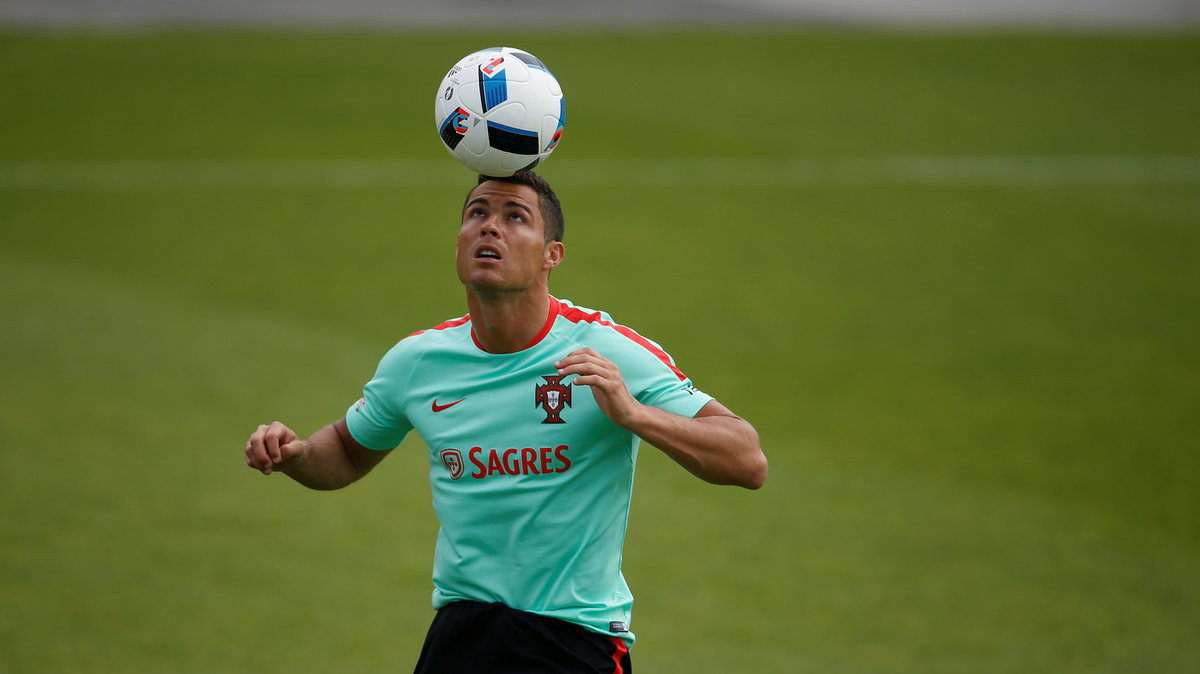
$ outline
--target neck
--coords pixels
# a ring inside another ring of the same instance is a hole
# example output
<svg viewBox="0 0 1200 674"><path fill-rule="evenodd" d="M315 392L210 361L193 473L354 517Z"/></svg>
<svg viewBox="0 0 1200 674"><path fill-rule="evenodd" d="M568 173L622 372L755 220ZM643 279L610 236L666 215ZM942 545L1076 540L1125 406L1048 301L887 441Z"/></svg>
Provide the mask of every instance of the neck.
<svg viewBox="0 0 1200 674"><path fill-rule="evenodd" d="M530 292L514 293L502 293L481 295L467 288L467 300L474 336L479 345L488 353L512 353L528 347L545 325L550 307L550 297L544 286Z"/></svg>

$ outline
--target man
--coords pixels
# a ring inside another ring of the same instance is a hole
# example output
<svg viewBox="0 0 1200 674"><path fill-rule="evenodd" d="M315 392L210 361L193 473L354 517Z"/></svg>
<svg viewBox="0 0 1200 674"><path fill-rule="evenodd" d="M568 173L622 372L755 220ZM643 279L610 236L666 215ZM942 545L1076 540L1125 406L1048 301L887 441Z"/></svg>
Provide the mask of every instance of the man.
<svg viewBox="0 0 1200 674"><path fill-rule="evenodd" d="M336 489L362 478L415 428L429 445L434 506L441 526L435 552L433 604L438 609L415 671L443 674L493 672L629 672L631 594L619 570L639 436L706 481L757 489L766 480L767 464L754 427L696 388L659 346L601 313L582 309L548 294L548 277L564 258L562 209L553 191L543 178L525 170L509 178L482 177L466 199L456 250L457 272L466 289L468 315L402 339L382 358L376 373L344 418L304 439L279 422L258 427L245 446L246 463L267 475L279 470L312 489Z"/></svg>

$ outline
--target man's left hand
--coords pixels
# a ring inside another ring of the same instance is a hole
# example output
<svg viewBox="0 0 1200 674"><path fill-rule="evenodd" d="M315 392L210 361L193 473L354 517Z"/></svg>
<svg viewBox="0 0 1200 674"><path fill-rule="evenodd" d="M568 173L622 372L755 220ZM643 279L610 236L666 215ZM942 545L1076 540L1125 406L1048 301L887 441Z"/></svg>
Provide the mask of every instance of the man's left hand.
<svg viewBox="0 0 1200 674"><path fill-rule="evenodd" d="M555 365L560 375L578 375L573 383L591 387L594 398L603 413L616 423L627 428L633 424L639 411L643 406L630 393L617 365L589 347L585 347L570 354Z"/></svg>

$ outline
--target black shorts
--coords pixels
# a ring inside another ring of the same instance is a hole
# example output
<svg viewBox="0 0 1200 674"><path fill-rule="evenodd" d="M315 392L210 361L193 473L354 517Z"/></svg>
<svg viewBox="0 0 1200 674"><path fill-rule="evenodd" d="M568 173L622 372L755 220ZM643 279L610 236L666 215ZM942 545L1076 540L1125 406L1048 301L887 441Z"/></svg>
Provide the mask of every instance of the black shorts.
<svg viewBox="0 0 1200 674"><path fill-rule="evenodd" d="M461 601L446 605L439 610L430 627L414 674L632 674L627 646L620 638L593 632L575 624L510 608L502 604Z"/></svg>

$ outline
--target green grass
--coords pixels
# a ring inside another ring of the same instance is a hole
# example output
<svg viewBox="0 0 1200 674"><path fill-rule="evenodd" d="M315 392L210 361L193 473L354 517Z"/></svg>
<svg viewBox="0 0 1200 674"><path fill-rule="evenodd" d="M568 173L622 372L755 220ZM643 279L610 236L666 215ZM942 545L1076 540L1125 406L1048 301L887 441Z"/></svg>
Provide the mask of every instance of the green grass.
<svg viewBox="0 0 1200 674"><path fill-rule="evenodd" d="M570 107L565 141L544 168L566 205L568 260L553 276L555 294L611 313L665 345L699 385L757 424L773 468L766 488L754 493L703 485L652 449L642 453L624 569L635 593L636 666L647 672L1176 672L1200 670L1200 350L1200 178L1149 173L1103 180L748 180L752 167L911 157L1030 159L1127 157L1143 162L1200 157L1200 39L1195 36L683 33L507 35L548 62L565 85ZM494 35L173 33L0 35L0 312L0 672L408 671L431 618L429 577L434 535L422 444L412 440L360 485L328 495L249 471L239 453L253 426L279 418L304 433L341 415L394 339L466 311L450 262L458 207L471 179L437 147L429 99L444 68ZM263 179L262 160L327 162L412 160L423 173L415 184ZM188 180L210 163L252 172L249 180ZM109 183L99 162L125 162L143 174Z"/></svg>

